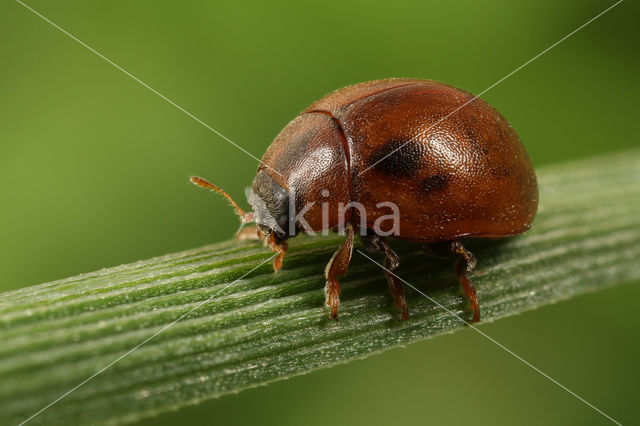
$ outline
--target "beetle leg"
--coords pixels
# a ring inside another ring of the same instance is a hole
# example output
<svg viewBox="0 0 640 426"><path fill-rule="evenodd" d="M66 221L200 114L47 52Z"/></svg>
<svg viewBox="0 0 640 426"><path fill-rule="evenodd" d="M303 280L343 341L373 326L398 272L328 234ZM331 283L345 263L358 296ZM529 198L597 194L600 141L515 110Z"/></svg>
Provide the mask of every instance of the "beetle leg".
<svg viewBox="0 0 640 426"><path fill-rule="evenodd" d="M480 312L479 303L475 288L467 277L467 273L471 272L476 265L476 260L474 255L470 252L458 241L444 241L422 246L423 249L428 255L443 258L448 258L455 257L454 268L454 272L456 277L460 283L470 303L473 314L472 322L480 322Z"/></svg>
<svg viewBox="0 0 640 426"><path fill-rule="evenodd" d="M283 241L277 242L274 234L270 234L266 239L265 244L274 252L279 254L274 258L273 265L275 272L277 272L281 269L283 261L288 249L288 244ZM258 231L261 238L264 238L262 232Z"/></svg>
<svg viewBox="0 0 640 426"><path fill-rule="evenodd" d="M353 227L350 224L345 227L346 240L342 246L338 248L328 263L325 269L326 287L325 285L326 304L330 309L331 317L335 319L338 315L340 285L337 276L346 274L351 259L353 247L354 237Z"/></svg>
<svg viewBox="0 0 640 426"><path fill-rule="evenodd" d="M384 252L385 256L384 265L384 272L392 295L394 299L395 305L402 313L402 320L406 320L410 318L403 285L393 273L399 268L399 257L387 243L383 237L374 233L360 238L367 249L377 252Z"/></svg>
<svg viewBox="0 0 640 426"><path fill-rule="evenodd" d="M470 252L458 241L454 241L449 244L449 251L458 258L457 259L454 264L454 272L458 280L462 286L469 301L473 314L472 322L480 322L480 309L475 287L467 277L467 273L471 272L476 265L476 257Z"/></svg>

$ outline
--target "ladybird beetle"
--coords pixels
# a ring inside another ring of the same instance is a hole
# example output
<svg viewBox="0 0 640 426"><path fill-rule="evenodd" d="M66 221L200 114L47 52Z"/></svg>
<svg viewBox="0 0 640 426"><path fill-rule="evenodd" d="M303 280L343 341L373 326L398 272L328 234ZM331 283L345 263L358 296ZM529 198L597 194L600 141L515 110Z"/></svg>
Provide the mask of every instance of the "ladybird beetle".
<svg viewBox="0 0 640 426"><path fill-rule="evenodd" d="M454 273L470 302L474 321L480 321L480 310L475 289L467 276L476 264L475 257L458 241L462 237L504 238L529 230L537 210L538 192L536 176L527 152L510 124L489 104L467 92L439 82L413 79L384 79L357 84L334 91L307 107L279 133L264 155L247 196L253 211L246 213L221 189L201 178L191 177L193 183L220 193L230 201L243 222L256 222L256 236L276 253L274 269L279 271L287 251L287 239L301 232L308 233L337 231L347 237L326 265L326 303L334 319L338 314L340 284L338 278L348 271L356 232L367 249L384 254L385 274L396 305L406 320L409 314L402 284L393 273L399 266L399 258L386 241L387 236L422 244L432 253L444 253L454 259Z"/></svg>

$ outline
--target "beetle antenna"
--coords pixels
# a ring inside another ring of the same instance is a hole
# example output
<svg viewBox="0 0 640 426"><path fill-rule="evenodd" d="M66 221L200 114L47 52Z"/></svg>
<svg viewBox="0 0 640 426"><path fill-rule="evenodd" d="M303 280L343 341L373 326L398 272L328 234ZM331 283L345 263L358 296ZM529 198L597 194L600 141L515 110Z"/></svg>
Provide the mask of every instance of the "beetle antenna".
<svg viewBox="0 0 640 426"><path fill-rule="evenodd" d="M217 186L203 178L195 176L190 177L190 181L194 184L203 188L209 189L216 192L220 194L228 200L240 218L242 223L248 223L253 221L254 217L253 212L245 212L232 198L229 194Z"/></svg>

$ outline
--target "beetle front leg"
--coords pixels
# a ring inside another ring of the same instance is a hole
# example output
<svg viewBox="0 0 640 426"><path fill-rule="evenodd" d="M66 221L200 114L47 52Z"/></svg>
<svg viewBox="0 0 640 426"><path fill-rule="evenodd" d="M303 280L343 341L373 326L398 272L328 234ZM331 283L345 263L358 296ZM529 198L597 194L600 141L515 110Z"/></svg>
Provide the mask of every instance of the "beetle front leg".
<svg viewBox="0 0 640 426"><path fill-rule="evenodd" d="M288 249L288 244L284 241L277 241L273 233L266 238L265 243L273 252L277 253L277 256L274 258L273 265L275 272L277 272L282 268L283 261ZM264 239L264 237L258 229L258 234L260 238Z"/></svg>
<svg viewBox="0 0 640 426"><path fill-rule="evenodd" d="M351 259L354 239L354 233L352 225L348 224L345 229L346 239L342 246L336 251L328 263L325 269L326 287L325 285L326 304L330 309L332 319L337 318L338 313L340 286L338 276L346 274Z"/></svg>
<svg viewBox="0 0 640 426"><path fill-rule="evenodd" d="M404 288L400 280L393 274L399 268L399 257L387 243L383 237L374 233L360 238L367 249L377 252L382 252L385 254L384 267L384 273L396 306L402 313L402 320L407 320L409 317L409 313L405 295Z"/></svg>

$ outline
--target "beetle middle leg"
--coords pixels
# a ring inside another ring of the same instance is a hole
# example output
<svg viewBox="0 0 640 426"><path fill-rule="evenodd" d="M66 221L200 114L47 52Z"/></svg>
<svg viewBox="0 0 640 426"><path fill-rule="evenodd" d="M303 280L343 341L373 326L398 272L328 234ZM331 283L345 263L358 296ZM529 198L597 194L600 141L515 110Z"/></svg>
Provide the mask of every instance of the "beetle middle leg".
<svg viewBox="0 0 640 426"><path fill-rule="evenodd" d="M432 244L423 247L428 254L443 257L455 257L454 268L454 273L469 300L471 309L473 312L472 322L480 322L480 309L477 294L475 288L467 276L476 266L476 259L474 255L463 246L458 240Z"/></svg>
<svg viewBox="0 0 640 426"><path fill-rule="evenodd" d="M385 254L384 267L384 274L387 279L390 290L394 299L395 305L402 313L402 319L406 321L409 317L409 313L405 295L404 288L400 280L393 274L399 268L399 257L387 243L384 238L374 233L372 233L365 236L361 236L361 240L367 249L377 252L382 252Z"/></svg>
<svg viewBox="0 0 640 426"><path fill-rule="evenodd" d="M337 318L338 313L340 286L338 276L346 274L352 256L354 237L354 231L352 225L348 224L345 229L346 240L342 246L338 248L328 263L325 269L326 284L325 288L326 300L326 304L330 309L332 319Z"/></svg>

